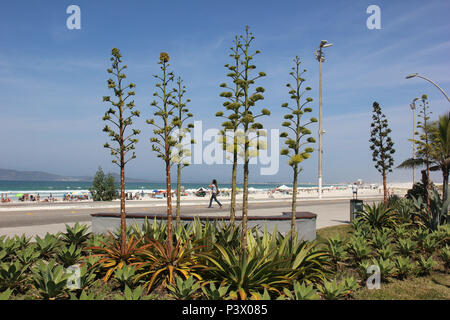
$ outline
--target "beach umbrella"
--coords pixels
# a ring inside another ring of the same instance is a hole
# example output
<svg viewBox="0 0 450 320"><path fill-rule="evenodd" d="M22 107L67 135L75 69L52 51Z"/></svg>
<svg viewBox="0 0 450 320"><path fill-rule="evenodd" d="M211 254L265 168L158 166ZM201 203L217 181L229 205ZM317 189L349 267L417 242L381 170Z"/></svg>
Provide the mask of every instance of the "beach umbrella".
<svg viewBox="0 0 450 320"><path fill-rule="evenodd" d="M21 193L18 193L14 196L17 197L21 197L25 194Z"/></svg>
<svg viewBox="0 0 450 320"><path fill-rule="evenodd" d="M155 193L160 191L156 189L151 192L154 192Z"/></svg>
<svg viewBox="0 0 450 320"><path fill-rule="evenodd" d="M277 188L279 190L288 190L292 189L286 186L287 185L283 185Z"/></svg>

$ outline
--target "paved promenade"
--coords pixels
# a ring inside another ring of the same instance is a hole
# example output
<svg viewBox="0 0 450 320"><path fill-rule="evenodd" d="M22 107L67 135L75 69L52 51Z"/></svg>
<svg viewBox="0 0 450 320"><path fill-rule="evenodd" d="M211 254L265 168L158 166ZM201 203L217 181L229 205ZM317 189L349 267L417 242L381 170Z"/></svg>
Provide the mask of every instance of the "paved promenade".
<svg viewBox="0 0 450 320"><path fill-rule="evenodd" d="M24 234L28 236L43 235L48 232L55 233L65 230L65 224L73 225L78 222L91 226L91 213L120 212L120 204L116 202L55 203L47 204L19 204L12 206L0 206L0 235L12 236ZM300 199L297 206L297 211L308 211L317 214L317 229L330 226L349 223L349 197L326 197L320 200L318 198ZM291 210L290 198L284 199L249 200L249 215L260 216L274 216ZM220 199L224 207L220 208L214 203L211 209L207 208L210 199L206 199L182 202L182 215L210 215L225 216L229 214L229 201ZM152 213L165 214L165 200L153 201L126 201L127 213ZM361 197L366 202L379 201L382 197L376 196L374 197ZM240 216L241 205L238 201L236 213Z"/></svg>

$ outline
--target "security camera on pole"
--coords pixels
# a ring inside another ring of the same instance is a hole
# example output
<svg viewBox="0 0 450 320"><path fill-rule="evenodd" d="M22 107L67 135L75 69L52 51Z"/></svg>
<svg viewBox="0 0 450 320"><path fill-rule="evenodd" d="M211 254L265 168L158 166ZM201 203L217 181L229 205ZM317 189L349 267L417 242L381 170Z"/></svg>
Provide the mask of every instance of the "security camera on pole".
<svg viewBox="0 0 450 320"><path fill-rule="evenodd" d="M326 132L322 128L322 64L325 60L322 49L328 47L332 46L333 44L327 42L327 40L322 40L319 46L319 49L315 52L315 56L319 63L320 72L319 89L319 130L318 134L319 142L319 151L318 176L318 193L319 199L322 198L322 140L322 135Z"/></svg>

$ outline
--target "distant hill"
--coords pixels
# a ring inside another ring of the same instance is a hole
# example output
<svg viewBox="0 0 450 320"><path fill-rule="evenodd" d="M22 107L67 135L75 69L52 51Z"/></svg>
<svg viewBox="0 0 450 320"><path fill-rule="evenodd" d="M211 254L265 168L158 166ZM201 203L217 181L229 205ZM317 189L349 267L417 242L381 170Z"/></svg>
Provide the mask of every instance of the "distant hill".
<svg viewBox="0 0 450 320"><path fill-rule="evenodd" d="M0 169L0 180L3 181L92 181L94 177L86 176L62 176L45 172L37 171L23 171L4 169ZM150 182L143 179L138 179L130 178L126 177L126 182ZM117 181L120 181L120 175L116 173L111 173Z"/></svg>

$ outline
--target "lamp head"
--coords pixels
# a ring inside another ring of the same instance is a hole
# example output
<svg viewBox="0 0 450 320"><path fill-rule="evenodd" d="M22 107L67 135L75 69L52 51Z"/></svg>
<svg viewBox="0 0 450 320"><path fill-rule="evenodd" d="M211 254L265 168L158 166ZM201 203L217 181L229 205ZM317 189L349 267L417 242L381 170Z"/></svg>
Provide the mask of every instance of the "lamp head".
<svg viewBox="0 0 450 320"><path fill-rule="evenodd" d="M407 76L406 75L406 79L409 79L417 76L418 74L419 73L414 73L412 74L411 74Z"/></svg>

